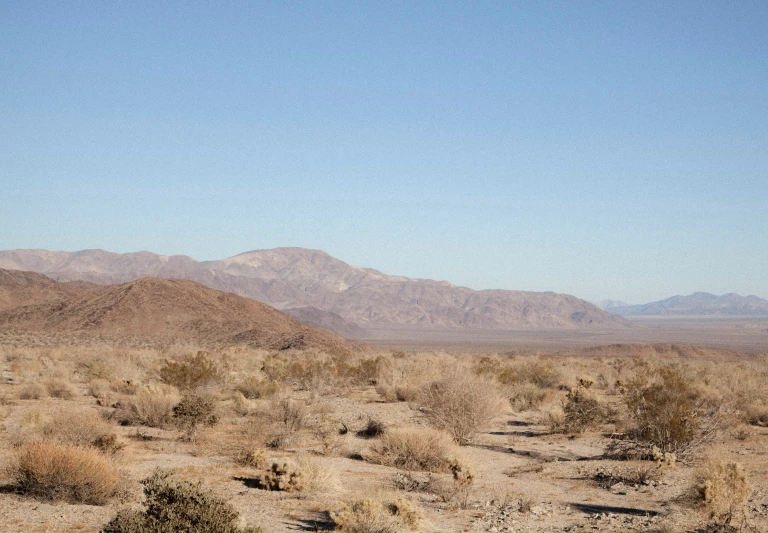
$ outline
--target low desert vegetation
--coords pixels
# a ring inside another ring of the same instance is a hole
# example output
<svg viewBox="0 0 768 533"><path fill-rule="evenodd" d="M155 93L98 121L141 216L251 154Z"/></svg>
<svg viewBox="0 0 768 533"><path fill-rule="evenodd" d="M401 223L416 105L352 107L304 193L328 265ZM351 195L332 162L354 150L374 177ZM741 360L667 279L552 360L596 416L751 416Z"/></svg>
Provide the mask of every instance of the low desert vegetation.
<svg viewBox="0 0 768 533"><path fill-rule="evenodd" d="M259 523L275 533L304 528L370 533L447 530L513 531L559 530L575 524L579 530L686 533L709 531L768 531L763 458L766 453L768 359L746 358L734 362L630 357L585 358L531 355L370 352L343 356L310 351L168 345L157 347L55 345L0 349L6 383L0 383L0 460L4 464L0 498L17 498L3 508L20 530L38 530L44 508L23 498L53 502L62 528L113 533L181 532L196 522L216 533L251 531L245 524ZM622 505L665 516L602 513L601 508ZM70 504L125 505L116 515L108 507L92 515ZM53 381L65 382L74 394L68 400L46 386ZM145 477L154 468L170 465L178 471ZM80 522L62 522L75 514ZM584 501L584 511L570 503Z"/></svg>
<svg viewBox="0 0 768 533"><path fill-rule="evenodd" d="M501 406L500 396L493 386L469 373L458 373L430 384L423 389L419 395L417 401L434 427L445 431L460 445L468 444L474 435L490 423L499 413Z"/></svg>
<svg viewBox="0 0 768 533"><path fill-rule="evenodd" d="M416 531L423 516L420 510L409 500L405 498L385 498L373 496L354 500L342 504L338 510L331 511L330 515L337 530L351 533L401 533L405 531Z"/></svg>
<svg viewBox="0 0 768 533"><path fill-rule="evenodd" d="M412 428L405 427L387 430L380 438L374 440L363 452L363 457L366 461L407 470L424 471L438 473L449 473L459 454L459 450L448 434L442 431L428 428Z"/></svg>
<svg viewBox="0 0 768 533"><path fill-rule="evenodd" d="M120 488L120 475L114 463L106 456L91 448L49 441L36 441L19 446L6 469L6 474L11 480L12 486L22 493L50 501L63 501L96 505L102 505L117 494Z"/></svg>
<svg viewBox="0 0 768 533"><path fill-rule="evenodd" d="M141 481L145 497L144 510L123 510L102 529L102 533L172 533L183 532L230 533L263 533L262 529L258 527L239 528L239 514L228 502L214 494L200 483L173 480L169 471L156 471L153 475Z"/></svg>

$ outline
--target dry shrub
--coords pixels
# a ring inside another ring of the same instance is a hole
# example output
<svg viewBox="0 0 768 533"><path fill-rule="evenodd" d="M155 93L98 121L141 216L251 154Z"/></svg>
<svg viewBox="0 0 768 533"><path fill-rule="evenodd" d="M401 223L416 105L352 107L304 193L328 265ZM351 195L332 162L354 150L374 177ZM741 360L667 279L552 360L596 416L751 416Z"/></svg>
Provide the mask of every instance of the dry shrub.
<svg viewBox="0 0 768 533"><path fill-rule="evenodd" d="M374 497L367 497L343 503L338 511L331 511L330 515L336 529L350 533L398 533L408 530L415 531L423 515L412 501L402 497L384 500Z"/></svg>
<svg viewBox="0 0 768 533"><path fill-rule="evenodd" d="M238 464L254 468L260 468L266 465L268 457L265 449L261 447L251 447L249 448L243 448L236 450L235 459Z"/></svg>
<svg viewBox="0 0 768 533"><path fill-rule="evenodd" d="M169 479L170 473L166 471L156 471L152 476L141 481L145 495L144 510L123 510L103 528L102 533L169 533L198 531L208 533L258 533L263 531L259 528L238 528L239 514L230 504L201 485L185 481L174 481Z"/></svg>
<svg viewBox="0 0 768 533"><path fill-rule="evenodd" d="M439 496L443 502L456 505L460 508L465 509L469 507L469 500L474 482L474 474L458 461L454 461L450 466L452 476L450 480L436 479L430 479L428 490Z"/></svg>
<svg viewBox="0 0 768 533"><path fill-rule="evenodd" d="M342 446L344 442L339 422L327 416L322 416L313 424L313 432L321 447L321 453L326 456L336 453Z"/></svg>
<svg viewBox="0 0 768 533"><path fill-rule="evenodd" d="M440 381L431 384L423 390L419 397L418 402L432 425L437 428L446 430L459 445L466 445L476 433L483 428L498 414L501 403L497 391L484 380L469 374L462 375L457 373Z"/></svg>
<svg viewBox="0 0 768 533"><path fill-rule="evenodd" d="M94 379L90 381L88 390L90 395L91 395L95 398L104 399L108 397L111 390L111 386L109 381L104 379Z"/></svg>
<svg viewBox="0 0 768 533"><path fill-rule="evenodd" d="M264 418L270 423L270 436L267 443L269 447L276 448L285 448L294 442L297 432L306 426L308 416L306 406L285 396L274 396L271 401L269 408L261 413Z"/></svg>
<svg viewBox="0 0 768 533"><path fill-rule="evenodd" d="M641 444L658 447L662 452L670 452L682 456L692 452L698 446L712 439L724 421L720 403L707 402L691 384L691 380L679 366L665 366L639 372L636 377L627 383L624 390L624 400L628 408L630 416L635 425L631 432L632 437Z"/></svg>
<svg viewBox="0 0 768 533"><path fill-rule="evenodd" d="M99 379L109 381L115 379L115 371L113 362L101 357L92 359L83 364L84 373L87 378L91 380Z"/></svg>
<svg viewBox="0 0 768 533"><path fill-rule="evenodd" d="M560 381L561 377L560 373L555 367L552 361L524 359L502 369L497 375L499 381L504 384L527 383L531 383L536 385L541 388L554 388Z"/></svg>
<svg viewBox="0 0 768 533"><path fill-rule="evenodd" d="M241 392L237 391L233 391L231 396L232 404L232 410L237 414L241 416L247 416L253 413L255 409L255 405L254 402L246 398Z"/></svg>
<svg viewBox="0 0 768 533"><path fill-rule="evenodd" d="M60 411L47 423L42 427L42 434L47 439L78 446L95 446L97 441L105 443L105 438L114 434L113 427L95 411L82 409L70 411Z"/></svg>
<svg viewBox="0 0 768 533"><path fill-rule="evenodd" d="M119 492L120 476L114 464L107 457L92 449L48 441L37 441L20 446L7 469L7 474L18 489L23 492L41 498L52 500L63 500L74 503L101 505Z"/></svg>
<svg viewBox="0 0 768 533"><path fill-rule="evenodd" d="M567 395L567 400L563 407L564 415L562 430L566 433L581 433L596 426L605 421L608 417L608 411L586 388L579 386L569 391Z"/></svg>
<svg viewBox="0 0 768 533"><path fill-rule="evenodd" d="M442 431L426 428L400 428L389 430L379 439L363 452L363 457L366 461L407 470L447 473L451 471L451 466L457 459L458 450L448 435Z"/></svg>
<svg viewBox="0 0 768 533"><path fill-rule="evenodd" d="M381 421L369 418L367 423L365 427L356 433L358 437L369 439L379 437L385 433L386 427Z"/></svg>
<svg viewBox="0 0 768 533"><path fill-rule="evenodd" d="M751 492L751 487L742 466L738 463L719 460L717 461L709 461L696 472L693 490L695 500L704 512L712 519L720 523L729 524L736 513L744 508Z"/></svg>
<svg viewBox="0 0 768 533"><path fill-rule="evenodd" d="M241 393L245 398L250 399L268 398L279 392L281 388L280 384L269 379L259 379L255 377L249 377L236 386L235 390Z"/></svg>
<svg viewBox="0 0 768 533"><path fill-rule="evenodd" d="M181 390L185 390L194 388L217 382L221 376L221 372L217 363L209 357L209 352L199 351L195 356L186 356L179 360L169 360L165 362L164 366L160 368L159 373L160 379L165 383L176 387Z"/></svg>
<svg viewBox="0 0 768 533"><path fill-rule="evenodd" d="M510 386L508 395L510 404L513 410L517 412L536 409L542 405L548 396L548 391L533 383L527 382L523 382L514 384Z"/></svg>
<svg viewBox="0 0 768 533"><path fill-rule="evenodd" d="M144 389L132 397L121 401L115 416L122 424L139 425L162 428L170 425L173 417L173 409L180 401L179 392L172 386L157 386Z"/></svg>
<svg viewBox="0 0 768 533"><path fill-rule="evenodd" d="M764 405L755 404L748 406L746 413L746 418L749 424L762 427L768 427L768 406Z"/></svg>
<svg viewBox="0 0 768 533"><path fill-rule="evenodd" d="M26 400L37 400L46 397L48 394L47 389L43 385L39 383L34 382L25 384L20 388L18 395L19 399Z"/></svg>
<svg viewBox="0 0 768 533"><path fill-rule="evenodd" d="M72 385L67 381L57 378L53 378L45 381L45 387L48 393L51 397L69 400L76 396L76 392Z"/></svg>

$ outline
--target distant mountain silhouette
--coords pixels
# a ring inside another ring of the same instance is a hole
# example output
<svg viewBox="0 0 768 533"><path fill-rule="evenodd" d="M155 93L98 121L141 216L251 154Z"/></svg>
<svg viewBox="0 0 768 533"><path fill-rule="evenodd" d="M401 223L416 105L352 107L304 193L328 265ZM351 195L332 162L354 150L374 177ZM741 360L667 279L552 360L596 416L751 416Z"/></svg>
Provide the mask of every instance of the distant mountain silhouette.
<svg viewBox="0 0 768 533"><path fill-rule="evenodd" d="M753 296L742 296L732 293L719 296L704 292L697 292L687 296L674 296L660 301L639 305L629 305L619 302L601 307L608 312L625 316L653 316L658 315L681 316L768 316L768 300Z"/></svg>
<svg viewBox="0 0 768 533"><path fill-rule="evenodd" d="M117 254L99 250L88 250L72 253L41 250L16 250L0 252L0 268L32 270L62 281L83 280L104 284L121 283L148 276L193 280L218 290L235 293L282 309L313 308L338 315L344 321L364 327L368 325L395 325L508 329L563 329L628 327L628 322L574 296L544 292L493 290L476 291L447 282L387 275L373 269L352 266L321 251L298 248L279 248L247 252L223 260L198 262L188 256L163 256L148 252Z"/></svg>

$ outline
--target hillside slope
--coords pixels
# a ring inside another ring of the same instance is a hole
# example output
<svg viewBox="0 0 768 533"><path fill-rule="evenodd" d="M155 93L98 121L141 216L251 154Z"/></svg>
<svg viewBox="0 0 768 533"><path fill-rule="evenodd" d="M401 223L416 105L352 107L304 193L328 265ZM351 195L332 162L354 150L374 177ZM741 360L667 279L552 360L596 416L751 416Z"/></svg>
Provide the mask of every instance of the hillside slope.
<svg viewBox="0 0 768 533"><path fill-rule="evenodd" d="M538 329L627 328L628 322L576 297L562 294L503 290L476 291L447 282L387 275L373 269L352 266L321 251L298 248L278 248L248 252L222 260L198 262L186 256L163 256L146 252L127 254L114 254L100 250L89 250L73 253L38 250L19 250L0 252L0 267L35 270L60 280L80 279L100 283L124 282L144 276L189 279L219 290L235 293L283 309L312 307L338 315L347 321L363 326L370 324L501 329Z"/></svg>
<svg viewBox="0 0 768 533"><path fill-rule="evenodd" d="M87 282L79 281L64 283L59 283L43 275L37 273L13 270L0 269L0 311L24 305L31 305L61 300L84 294L99 286Z"/></svg>
<svg viewBox="0 0 768 533"><path fill-rule="evenodd" d="M204 344L241 343L273 349L300 349L313 347L333 351L350 351L353 346L339 336L321 329L309 327L295 319L269 306L237 295L221 292L190 281L153 278L143 278L136 281L106 287L56 302L14 308L0 312L0 330L49 333L77 333L81 332L153 339L177 339Z"/></svg>

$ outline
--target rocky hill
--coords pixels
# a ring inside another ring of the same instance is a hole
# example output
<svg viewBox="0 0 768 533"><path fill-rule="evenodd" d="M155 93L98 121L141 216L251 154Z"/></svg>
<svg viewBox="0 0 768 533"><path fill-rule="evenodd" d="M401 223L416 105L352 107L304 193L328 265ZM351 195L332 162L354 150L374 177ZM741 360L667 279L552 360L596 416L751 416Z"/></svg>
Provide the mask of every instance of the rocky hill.
<svg viewBox="0 0 768 533"><path fill-rule="evenodd" d="M182 340L203 344L241 343L272 349L294 349L317 348L334 352L349 351L356 347L344 339L328 331L307 326L296 319L269 306L250 299L212 289L191 281L154 278L143 278L136 281L101 288L40 304L17 307L0 312L0 331L55 333L89 333L121 337ZM36 280L42 286L57 283L52 280Z"/></svg>
<svg viewBox="0 0 768 533"><path fill-rule="evenodd" d="M609 312L625 316L733 316L768 316L768 300L763 299L756 296L741 296L737 294L731 293L720 296L704 292L697 292L687 296L675 296L659 301L638 305L629 305L620 303L604 305L603 309Z"/></svg>
<svg viewBox="0 0 768 533"><path fill-rule="evenodd" d="M13 270L0 269L0 311L24 305L32 305L41 303L61 300L81 295L100 287L89 282L77 281L65 283L60 283L38 273Z"/></svg>
<svg viewBox="0 0 768 533"><path fill-rule="evenodd" d="M283 309L311 307L338 315L344 320L359 325L407 325L427 327L455 327L505 329L540 329L621 328L629 326L626 320L603 311L594 305L570 295L504 290L477 291L447 282L387 275L373 269L352 266L321 251L298 248L278 248L243 253L223 260L198 262L188 256L164 256L146 252L116 254L99 250L87 250L73 253L38 250L17 250L0 252L0 267L40 272L59 280L85 280L98 283L120 283L147 276L193 280L219 290L235 293Z"/></svg>

